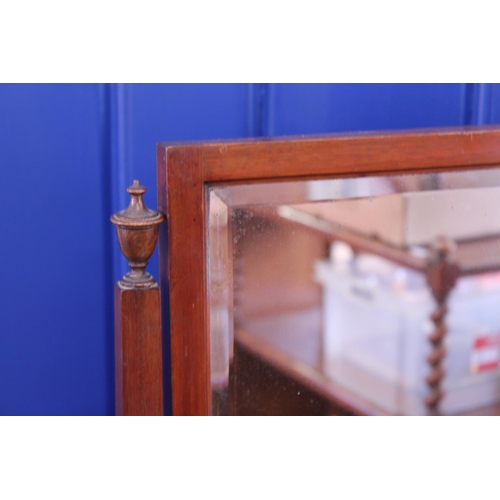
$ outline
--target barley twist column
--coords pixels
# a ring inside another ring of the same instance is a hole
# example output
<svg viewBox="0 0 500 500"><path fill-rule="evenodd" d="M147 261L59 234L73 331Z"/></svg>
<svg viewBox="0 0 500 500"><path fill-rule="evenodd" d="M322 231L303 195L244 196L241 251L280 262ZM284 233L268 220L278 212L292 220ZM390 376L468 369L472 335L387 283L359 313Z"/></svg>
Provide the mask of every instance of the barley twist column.
<svg viewBox="0 0 500 500"><path fill-rule="evenodd" d="M443 396L441 384L445 374L442 363L446 353L444 345L444 340L448 330L446 320L448 311L447 302L449 295L455 284L459 274L458 267L452 262L452 256L455 246L453 242L443 237L438 237L431 250L426 273L427 280L435 300L436 306L430 317L433 323L433 330L429 336L429 340L432 346L432 351L426 360L430 366L430 373L425 380L429 390L425 402L429 415L438 415L440 402Z"/></svg>

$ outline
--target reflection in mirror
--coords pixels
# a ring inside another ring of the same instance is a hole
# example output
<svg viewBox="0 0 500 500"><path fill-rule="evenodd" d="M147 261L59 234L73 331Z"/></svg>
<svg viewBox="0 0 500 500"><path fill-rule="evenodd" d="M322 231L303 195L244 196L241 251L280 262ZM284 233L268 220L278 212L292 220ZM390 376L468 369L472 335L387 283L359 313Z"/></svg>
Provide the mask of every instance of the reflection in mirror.
<svg viewBox="0 0 500 500"><path fill-rule="evenodd" d="M213 414L223 415L371 415L500 414L500 168L482 170L396 176L290 182L211 187L209 193L209 301Z"/></svg>

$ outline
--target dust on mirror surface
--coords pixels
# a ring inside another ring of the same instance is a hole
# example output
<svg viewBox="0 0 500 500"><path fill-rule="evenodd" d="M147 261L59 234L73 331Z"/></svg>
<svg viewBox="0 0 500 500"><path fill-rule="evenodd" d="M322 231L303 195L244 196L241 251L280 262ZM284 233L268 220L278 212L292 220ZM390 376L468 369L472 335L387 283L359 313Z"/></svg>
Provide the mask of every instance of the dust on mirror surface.
<svg viewBox="0 0 500 500"><path fill-rule="evenodd" d="M213 415L369 415L500 414L500 167L490 169L395 176L285 182L212 187L209 192L208 257L208 296L210 324L212 402Z"/></svg>

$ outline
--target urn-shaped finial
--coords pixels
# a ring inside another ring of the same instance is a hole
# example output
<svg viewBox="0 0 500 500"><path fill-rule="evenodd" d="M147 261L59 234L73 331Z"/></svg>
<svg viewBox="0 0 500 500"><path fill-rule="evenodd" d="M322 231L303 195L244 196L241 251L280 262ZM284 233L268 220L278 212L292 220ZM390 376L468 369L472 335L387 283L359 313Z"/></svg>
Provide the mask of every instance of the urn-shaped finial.
<svg viewBox="0 0 500 500"><path fill-rule="evenodd" d="M144 205L143 195L147 190L136 179L127 190L131 197L128 208L111 216L111 221L116 227L121 250L128 260L131 271L124 276L120 282L124 287L149 287L156 283L154 279L145 269L156 245L158 234L159 225L164 219L163 214L149 209Z"/></svg>

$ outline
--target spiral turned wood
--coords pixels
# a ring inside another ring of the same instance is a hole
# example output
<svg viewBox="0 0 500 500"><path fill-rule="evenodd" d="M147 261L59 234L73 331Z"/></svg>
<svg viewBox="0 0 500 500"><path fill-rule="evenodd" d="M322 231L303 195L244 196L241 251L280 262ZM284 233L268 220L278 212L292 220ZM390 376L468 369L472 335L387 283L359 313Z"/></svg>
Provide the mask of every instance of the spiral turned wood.
<svg viewBox="0 0 500 500"><path fill-rule="evenodd" d="M458 267L452 262L451 255L455 247L452 242L443 237L439 237L433 246L427 269L427 280L437 305L430 317L434 326L433 330L429 336L429 340L432 346L432 351L426 360L430 366L430 373L425 380L429 390L425 402L429 415L439 415L439 404L443 396L441 383L445 375L442 363L446 353L444 342L447 331L446 318L448 311L446 303L449 295L455 284L458 276Z"/></svg>

